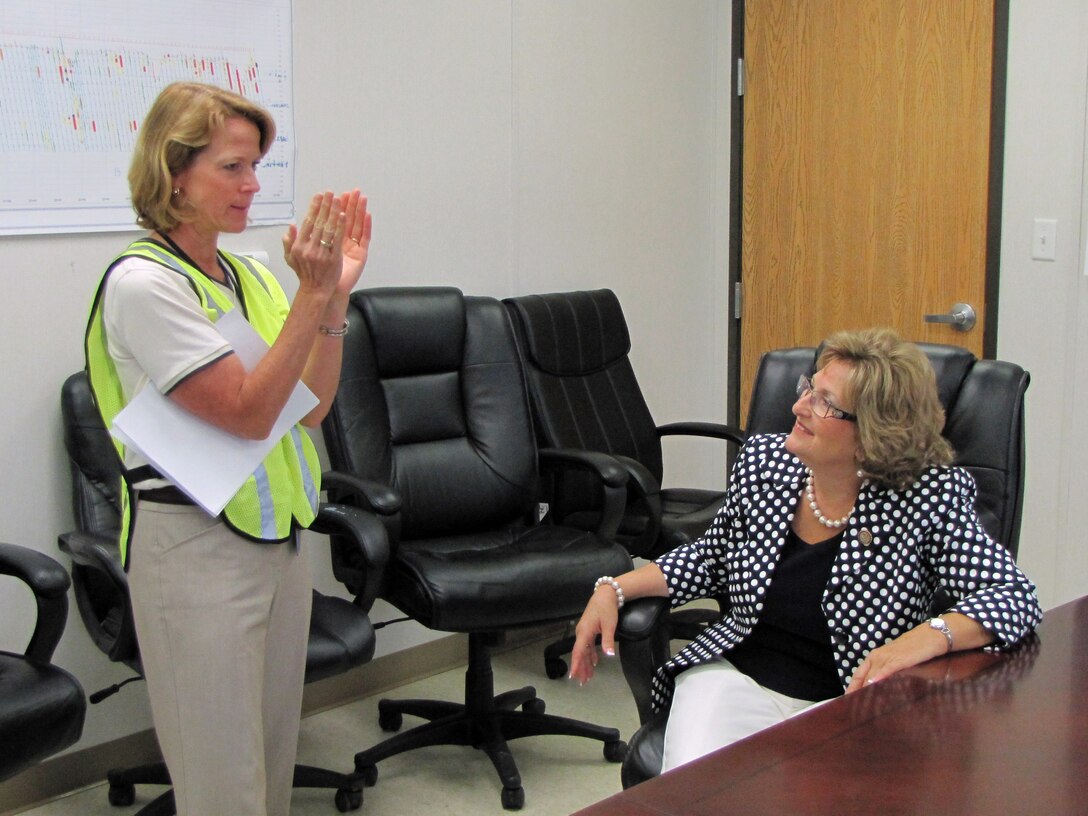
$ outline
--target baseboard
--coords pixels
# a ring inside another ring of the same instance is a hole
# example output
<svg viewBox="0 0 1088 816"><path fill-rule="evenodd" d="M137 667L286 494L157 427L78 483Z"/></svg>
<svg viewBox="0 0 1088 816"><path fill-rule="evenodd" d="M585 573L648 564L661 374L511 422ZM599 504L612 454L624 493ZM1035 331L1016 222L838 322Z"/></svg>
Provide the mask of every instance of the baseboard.
<svg viewBox="0 0 1088 816"><path fill-rule="evenodd" d="M0 784L0 816L19 813L62 795L103 782L110 768L133 766L158 760L160 756L153 730L149 729L84 749L78 749L47 760Z"/></svg>
<svg viewBox="0 0 1088 816"><path fill-rule="evenodd" d="M0 784L0 816L11 816L68 793L102 783L111 768L126 767L157 761L161 758L153 730L148 729L118 739L63 754L43 762ZM305 716L352 702L466 664L467 635L451 635L378 658L365 665L336 677L307 684L304 695L303 712ZM509 632L504 648L511 648L553 636L563 628L553 626Z"/></svg>

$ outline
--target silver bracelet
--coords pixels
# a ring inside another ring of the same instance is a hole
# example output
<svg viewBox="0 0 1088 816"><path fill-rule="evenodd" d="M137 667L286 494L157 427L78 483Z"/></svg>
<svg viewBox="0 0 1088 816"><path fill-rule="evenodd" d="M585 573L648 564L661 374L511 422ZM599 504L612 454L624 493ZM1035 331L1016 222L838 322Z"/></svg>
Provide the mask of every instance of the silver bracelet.
<svg viewBox="0 0 1088 816"><path fill-rule="evenodd" d="M333 328L323 325L319 326L319 332L331 337L342 337L347 336L350 324L346 317L341 328Z"/></svg>
<svg viewBox="0 0 1088 816"><path fill-rule="evenodd" d="M623 591L621 587L614 577L610 576L602 576L596 580L593 589L594 593L601 585L609 585L615 592L617 600L617 609L622 609L625 603L625 599Z"/></svg>

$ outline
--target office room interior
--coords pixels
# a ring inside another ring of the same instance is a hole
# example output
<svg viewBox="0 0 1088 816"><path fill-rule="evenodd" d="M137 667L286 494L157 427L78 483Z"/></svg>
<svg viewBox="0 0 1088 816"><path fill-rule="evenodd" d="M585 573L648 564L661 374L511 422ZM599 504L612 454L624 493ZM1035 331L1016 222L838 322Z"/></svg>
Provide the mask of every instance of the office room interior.
<svg viewBox="0 0 1088 816"><path fill-rule="evenodd" d="M727 420L731 294L729 290L732 0L450 0L295 0L292 13L296 213L317 189L361 187L369 196L375 234L362 286L446 285L493 297L607 287L617 292L630 326L633 363L656 421ZM1009 8L997 357L1021 364L1033 377L1027 396L1026 489L1018 561L1038 586L1044 610L1088 593L1088 546L1081 517L1088 467L1084 401L1088 396L1088 278L1085 255L1088 58L1088 6L1081 0L1011 0ZM72 525L69 473L61 435L59 388L66 376L83 366L82 344L89 303L104 268L137 231L0 237L0 265L5 281L0 329L3 379L0 540L31 547L67 562L55 539ZM91 709L77 751L102 746L151 728L145 693L126 691ZM126 678L129 670L109 663L90 640L73 609L56 657L90 692ZM725 448L692 442L666 445L666 473L676 483L725 484ZM295 285L281 258L281 226L263 226L223 239L227 249L265 252L289 294ZM0 649L24 646L34 611L6 583L0 595ZM378 659L440 637L412 623L379 632ZM1057 221L1054 261L1032 259L1032 225L1039 217ZM310 548L319 589L342 594L322 553ZM378 603L373 618L394 618L395 610Z"/></svg>

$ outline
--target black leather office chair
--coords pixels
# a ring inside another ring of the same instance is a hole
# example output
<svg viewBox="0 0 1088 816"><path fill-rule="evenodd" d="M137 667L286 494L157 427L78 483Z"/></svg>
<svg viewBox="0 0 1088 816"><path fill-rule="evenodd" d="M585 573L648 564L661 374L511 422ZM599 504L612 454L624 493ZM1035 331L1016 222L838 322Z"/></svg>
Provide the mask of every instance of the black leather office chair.
<svg viewBox="0 0 1088 816"><path fill-rule="evenodd" d="M524 796L520 776L506 741L531 735L566 734L603 741L605 759L618 762L626 749L617 730L544 714L544 703L530 687L495 695L489 652L507 630L569 620L580 615L597 577L625 572L632 565L626 550L609 540L621 518L625 474L610 458L580 454L565 457L561 464L604 470L595 492L610 504L599 533L536 522L538 463L523 375L507 315L498 300L466 296L452 288L404 288L362 291L352 294L340 389L323 429L331 465L339 474L327 474L326 483L339 502L353 499L383 517L391 533L391 560L381 595L411 618L434 630L469 634L465 703L381 700L379 722L387 730L399 730L405 712L429 721L356 755L357 772L370 773L379 760L419 747L441 744L471 745L488 753L502 781L502 805L510 810L522 807ZM540 460L540 467L560 463L556 456Z"/></svg>
<svg viewBox="0 0 1088 816"><path fill-rule="evenodd" d="M33 594L38 609L34 627L28 646L22 652L0 651L0 781L7 779L74 744L81 736L85 718L86 700L81 685L71 674L50 662L66 623L68 607L67 595L70 579L63 567L46 554L13 544L0 543L0 576L11 576L26 585Z"/></svg>
<svg viewBox="0 0 1088 816"><path fill-rule="evenodd" d="M65 445L69 455L73 484L73 507L77 530L60 535L59 546L71 556L76 601L82 620L95 643L112 661L123 663L139 674L141 667L128 592L127 576L121 567L118 547L120 470L116 451L96 409L85 372L70 375L61 389ZM314 592L306 666L306 682L333 677L372 659L375 647L375 632L367 614L375 598L381 573L388 556L388 541L384 528L368 515L348 506L322 505L312 530L336 537L338 551L355 548L349 589L355 594L354 601ZM361 807L363 780L357 775L298 764L294 777L295 787L336 789L335 803L341 813ZM166 764L160 761L141 766L109 771L109 802L125 807L134 803L136 784L170 785ZM172 791L168 790L138 812L140 816L175 813ZM117 690L117 686L90 697L96 703Z"/></svg>
<svg viewBox="0 0 1088 816"><path fill-rule="evenodd" d="M939 396L947 414L943 433L956 453L955 462L970 472L978 485L976 506L987 532L1016 556L1022 515L1024 459L1024 399L1031 377L1020 366L1008 362L976 359L972 353L955 346L919 343L936 372ZM666 715L650 716L649 691L653 668L668 659L667 648L654 622L665 614L667 603L660 599L641 599L628 604L621 613L619 638L643 644L632 651L640 663L636 667L625 665L625 674L638 702L643 724L633 737L620 774L624 788L660 774ZM819 349L800 348L769 352L762 357L752 397L749 426L755 432L788 432L794 418L788 409L796 399L795 389L800 367L813 371ZM788 406L786 411L777 411L767 403L764 385ZM935 612L948 607L948 598L935 600Z"/></svg>
<svg viewBox="0 0 1088 816"><path fill-rule="evenodd" d="M724 498L723 490L685 487L662 487L663 470L662 437L695 436L739 443L746 437L740 428L708 422L680 422L658 426L651 415L629 359L631 344L627 325L619 300L610 289L513 297L504 300L512 319L526 370L537 437L542 447L595 451L616 457L629 471L627 504L617 540L633 555L652 559L704 533ZM595 523L598 511L584 474L575 472L559 476L544 488L549 510L559 523L585 527ZM669 618L670 637L691 638L715 616L715 611L691 609L676 612ZM568 669L562 656L570 651L574 636L569 636L545 648L545 667L549 678L563 677Z"/></svg>

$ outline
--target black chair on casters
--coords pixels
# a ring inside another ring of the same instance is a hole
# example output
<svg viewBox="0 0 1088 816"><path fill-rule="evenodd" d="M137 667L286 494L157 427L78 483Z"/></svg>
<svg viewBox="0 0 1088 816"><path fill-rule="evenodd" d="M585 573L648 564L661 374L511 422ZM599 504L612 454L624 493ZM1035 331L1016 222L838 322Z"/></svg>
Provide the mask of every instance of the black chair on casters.
<svg viewBox="0 0 1088 816"><path fill-rule="evenodd" d="M29 643L22 652L0 651L0 781L10 778L77 742L82 733L86 710L86 700L81 685L72 675L51 662L67 620L69 576L62 566L46 554L16 545L0 543L0 576L9 576L25 584L32 591L37 607L37 615Z"/></svg>
<svg viewBox="0 0 1088 816"><path fill-rule="evenodd" d="M453 288L364 290L352 294L340 389L323 429L331 464L338 474L327 474L325 482L336 501L354 501L384 518L391 535L391 560L381 597L430 629L468 634L469 653L464 702L381 700L379 722L387 730L398 730L405 712L429 721L355 755L357 772L370 774L381 759L423 746L443 744L470 745L486 751L502 780L502 805L509 809L521 808L524 798L520 775L506 741L542 733L583 736L603 742L606 760L620 761L626 748L617 730L546 714L532 686L495 696L490 653L506 631L570 620L581 613L596 578L631 568L627 551L609 540L619 523L625 474L610 458L583 454L542 459L541 464L590 468L602 473L594 493L612 501L597 533L536 522L538 459L522 372L507 315L497 300L464 296Z"/></svg>
<svg viewBox="0 0 1088 816"><path fill-rule="evenodd" d="M77 530L60 535L59 546L72 557L75 594L81 617L94 642L112 661L123 663L139 674L141 669L128 592L127 576L121 567L118 547L120 470L115 450L95 405L85 373L80 371L67 379L62 388L62 414L73 483L73 507ZM375 598L382 568L388 557L388 541L383 527L366 514L349 507L323 505L311 530L336 537L338 550L355 549L349 589L356 595L353 601L314 592L307 657L306 682L333 677L370 661L375 649L375 632L367 614ZM361 807L363 780L357 775L297 764L294 776L294 787L335 789L335 805L341 813ZM136 784L170 785L166 764L159 762L109 772L109 800L112 805L127 806L134 802ZM140 810L138 816L162 816L175 813L172 791L167 791ZM117 685L91 697L95 703L117 690Z"/></svg>
<svg viewBox="0 0 1088 816"><path fill-rule="evenodd" d="M540 445L545 448L602 452L613 457L629 471L626 508L617 539L634 557L654 558L704 533L724 499L723 490L687 487L662 487L663 469L662 438L673 436L700 437L738 444L746 437L742 429L710 422L679 422L658 426L651 416L628 356L632 345L620 301L610 289L512 297L504 300L514 326L527 374L534 421ZM600 510L594 504L583 473L557 474L544 493L557 523L583 527L593 524ZM717 616L714 610L692 608L675 612L669 617L669 638L691 638ZM562 657L573 645L572 635L545 648L545 666L548 677L563 677L568 669Z"/></svg>
<svg viewBox="0 0 1088 816"><path fill-rule="evenodd" d="M976 508L988 533L1016 556L1018 545L1022 511L1024 458L1024 399L1031 377L1020 366L1008 362L976 359L970 352L955 346L922 343L918 345L928 356L937 376L938 392L947 417L943 433L956 453L955 463L972 473L978 487ZM655 622L665 615L667 603L658 599L641 599L626 605L620 616L621 659L639 662L636 667L625 662L625 675L636 698L643 724L633 737L621 771L622 784L626 788L659 774L661 767L666 715L651 716L649 702L650 681L655 667L669 658L667 644ZM813 371L819 350L808 347L769 352L762 357L754 386L749 417L750 432L788 432L794 417L789 410L796 398L797 376ZM641 646L632 651L633 658L623 658L629 640ZM937 598L935 613L948 607L947 599Z"/></svg>

